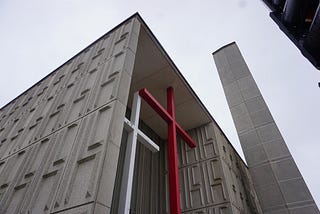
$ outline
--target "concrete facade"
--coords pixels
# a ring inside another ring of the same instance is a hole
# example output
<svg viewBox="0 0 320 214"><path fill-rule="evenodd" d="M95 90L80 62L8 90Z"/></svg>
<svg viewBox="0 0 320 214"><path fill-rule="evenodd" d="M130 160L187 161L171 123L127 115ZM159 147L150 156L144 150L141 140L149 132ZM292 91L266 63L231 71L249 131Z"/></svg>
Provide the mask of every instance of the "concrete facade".
<svg viewBox="0 0 320 214"><path fill-rule="evenodd" d="M220 77L227 100L237 131L240 141L258 197L262 207L263 213L273 214L277 213L297 214L299 213L318 214L319 211L297 167L267 106L241 54L239 49L235 43L231 43L214 52L213 55Z"/></svg>
<svg viewBox="0 0 320 214"><path fill-rule="evenodd" d="M179 172L181 199L181 206L183 213L262 213L248 169L214 120L197 97L167 54L139 15L135 14L99 39L1 109L0 116L0 213L117 213L124 154L126 147L127 132L123 127L125 117L129 118L133 93L145 86L165 107L165 89L171 85L175 90L176 118L197 143L196 149L190 149L182 143L178 143L179 153ZM137 147L131 205L131 213L169 213L166 142L166 124L146 104L142 103L140 128L160 146L160 152L153 153L139 143Z"/></svg>
<svg viewBox="0 0 320 214"><path fill-rule="evenodd" d="M119 151L124 117L129 88L140 25L136 18L132 18L101 38L7 105L1 109L0 190L1 198L0 205L1 213L108 213L111 207Z"/></svg>

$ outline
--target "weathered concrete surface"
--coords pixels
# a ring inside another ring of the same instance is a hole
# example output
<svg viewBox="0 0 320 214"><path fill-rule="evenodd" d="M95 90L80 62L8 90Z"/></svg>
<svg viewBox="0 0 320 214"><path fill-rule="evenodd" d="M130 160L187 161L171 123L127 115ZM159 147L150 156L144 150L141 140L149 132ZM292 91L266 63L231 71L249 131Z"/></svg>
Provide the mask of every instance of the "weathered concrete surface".
<svg viewBox="0 0 320 214"><path fill-rule="evenodd" d="M236 44L232 43L213 53L213 55L227 100L237 131L244 154L264 213L304 213L317 214L319 211L291 155L273 118L247 66Z"/></svg>
<svg viewBox="0 0 320 214"><path fill-rule="evenodd" d="M0 213L106 213L110 211L114 188L123 124L126 108L140 27L140 22L133 16L98 40L39 82L13 101L1 109L0 134Z"/></svg>
<svg viewBox="0 0 320 214"><path fill-rule="evenodd" d="M179 176L181 188L181 205L183 213L245 213L262 213L247 168L234 149L213 120L212 122L188 131L190 135L197 143L197 147L194 149L187 148L189 147L180 141L179 145Z"/></svg>

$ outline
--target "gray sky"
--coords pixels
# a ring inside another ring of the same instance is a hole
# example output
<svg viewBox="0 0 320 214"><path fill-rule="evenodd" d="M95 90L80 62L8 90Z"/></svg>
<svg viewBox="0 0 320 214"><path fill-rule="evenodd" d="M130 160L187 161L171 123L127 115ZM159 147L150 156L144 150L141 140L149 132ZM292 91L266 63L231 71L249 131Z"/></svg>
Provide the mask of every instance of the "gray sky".
<svg viewBox="0 0 320 214"><path fill-rule="evenodd" d="M193 1L189 0L177 1L162 0L153 2L149 0L133 1L65 0L48 1L44 0L1 0L0 5L0 56L1 68L0 91L0 106L4 105L30 87L50 72L69 59L89 44L134 13L139 12L200 98L221 127L239 153L243 157L239 142L224 95L211 53L225 44L236 41L245 59L302 174L316 202L320 207L320 174L319 169L320 131L319 127L320 115L320 88L316 85L320 80L320 73L301 55L299 51L278 28L268 15L269 9L259 0L209 0Z"/></svg>

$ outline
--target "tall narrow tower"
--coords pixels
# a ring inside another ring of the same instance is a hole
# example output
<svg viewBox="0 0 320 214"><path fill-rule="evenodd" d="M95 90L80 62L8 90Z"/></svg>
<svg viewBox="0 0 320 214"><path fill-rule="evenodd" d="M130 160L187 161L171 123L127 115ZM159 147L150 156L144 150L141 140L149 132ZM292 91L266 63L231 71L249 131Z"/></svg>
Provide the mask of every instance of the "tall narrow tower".
<svg viewBox="0 0 320 214"><path fill-rule="evenodd" d="M218 49L213 55L228 103L244 153L263 212L268 214L283 213L306 213L311 214L320 213L302 177L270 112L235 42Z"/></svg>

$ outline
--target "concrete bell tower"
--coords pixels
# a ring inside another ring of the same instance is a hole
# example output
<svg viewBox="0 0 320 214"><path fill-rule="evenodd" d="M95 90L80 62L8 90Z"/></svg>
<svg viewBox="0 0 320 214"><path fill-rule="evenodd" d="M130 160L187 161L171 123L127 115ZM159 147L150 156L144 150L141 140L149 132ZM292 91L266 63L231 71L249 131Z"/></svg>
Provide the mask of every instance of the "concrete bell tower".
<svg viewBox="0 0 320 214"><path fill-rule="evenodd" d="M293 159L293 158L258 88L255 81L244 60L237 45L233 42L217 50L213 55L231 113L249 169L263 212L270 214L293 214L304 213L313 214L320 213L307 186Z"/></svg>

